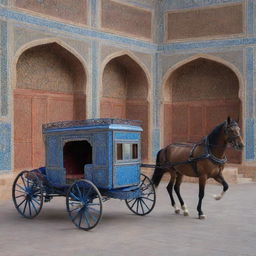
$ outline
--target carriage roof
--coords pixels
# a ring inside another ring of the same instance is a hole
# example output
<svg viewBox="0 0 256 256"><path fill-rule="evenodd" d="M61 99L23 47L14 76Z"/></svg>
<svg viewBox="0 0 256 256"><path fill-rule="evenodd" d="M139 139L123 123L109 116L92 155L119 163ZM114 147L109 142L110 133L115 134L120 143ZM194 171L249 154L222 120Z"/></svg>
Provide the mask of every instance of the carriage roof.
<svg viewBox="0 0 256 256"><path fill-rule="evenodd" d="M49 123L43 125L43 133L53 132L75 130L85 130L100 129L119 130L138 131L142 131L141 125L141 121L135 120L116 119L104 118L99 118L97 119L92 119L73 121L64 121Z"/></svg>

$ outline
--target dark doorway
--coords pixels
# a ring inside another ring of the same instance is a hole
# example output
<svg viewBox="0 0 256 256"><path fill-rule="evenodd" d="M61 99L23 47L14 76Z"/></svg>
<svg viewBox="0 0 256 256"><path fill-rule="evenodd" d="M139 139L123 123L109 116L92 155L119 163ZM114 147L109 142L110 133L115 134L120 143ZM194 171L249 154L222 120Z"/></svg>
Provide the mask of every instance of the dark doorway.
<svg viewBox="0 0 256 256"><path fill-rule="evenodd" d="M85 141L70 141L72 142L67 142L64 146L63 151L63 155L64 167L66 170L66 178L69 179L75 179L84 178L84 166L87 164L91 164L92 162L92 147L89 142Z"/></svg>

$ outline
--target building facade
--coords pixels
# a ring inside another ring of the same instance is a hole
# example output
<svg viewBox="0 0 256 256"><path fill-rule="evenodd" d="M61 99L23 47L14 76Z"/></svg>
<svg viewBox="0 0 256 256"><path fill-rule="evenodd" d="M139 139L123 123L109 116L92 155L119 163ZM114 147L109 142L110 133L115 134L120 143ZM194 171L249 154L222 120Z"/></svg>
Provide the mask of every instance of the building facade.
<svg viewBox="0 0 256 256"><path fill-rule="evenodd" d="M158 150L166 144L179 141L197 141L219 123L225 120L228 115L239 121L246 145L243 153L228 152L229 161L249 169L256 165L255 146L255 86L256 22L255 16L256 2L251 0L60 0L0 0L0 33L1 37L0 74L0 115L0 173L40 166L44 165L44 148L41 133L41 125L48 122L103 117L138 119L143 121L143 139L142 153L143 161L153 161Z"/></svg>

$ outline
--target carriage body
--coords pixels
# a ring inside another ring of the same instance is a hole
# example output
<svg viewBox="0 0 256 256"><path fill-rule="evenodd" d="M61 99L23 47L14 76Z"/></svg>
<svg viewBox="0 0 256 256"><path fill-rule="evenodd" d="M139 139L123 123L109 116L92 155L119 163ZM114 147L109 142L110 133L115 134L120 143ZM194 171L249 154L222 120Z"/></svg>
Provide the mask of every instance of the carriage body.
<svg viewBox="0 0 256 256"><path fill-rule="evenodd" d="M113 189L131 186L138 185L140 181L141 147L141 136L142 128L129 121L114 119L93 119L93 120L61 122L47 124L43 126L43 133L45 145L46 159L46 175L49 182L54 185L60 186L69 184L75 180L82 179L86 179L94 183L100 189Z"/></svg>
<svg viewBox="0 0 256 256"><path fill-rule="evenodd" d="M116 119L91 119L80 121L68 121L51 123L43 125L43 134L45 146L45 153L46 163L45 167L41 167L30 171L25 170L19 173L14 181L12 189L12 193L14 204L18 212L24 217L29 218L33 218L39 214L44 202L50 202L54 197L65 196L67 211L72 222L80 229L89 230L95 227L99 222L102 216L103 202L111 198L115 198L125 200L127 207L134 213L138 215L145 215L151 212L155 204L155 192L153 184L149 178L140 172L141 162L141 135L142 129L140 125L135 121Z"/></svg>

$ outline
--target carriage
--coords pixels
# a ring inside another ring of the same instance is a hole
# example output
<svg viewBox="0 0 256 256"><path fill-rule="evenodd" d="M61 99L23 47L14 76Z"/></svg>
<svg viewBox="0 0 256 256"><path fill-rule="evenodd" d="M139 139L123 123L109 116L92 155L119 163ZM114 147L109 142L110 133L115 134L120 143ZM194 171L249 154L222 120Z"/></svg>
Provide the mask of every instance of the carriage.
<svg viewBox="0 0 256 256"><path fill-rule="evenodd" d="M136 121L116 119L91 119L80 121L68 121L51 123L43 125L43 135L45 146L45 156L46 162L44 167L28 171L26 170L20 172L14 181L12 191L13 202L18 212L25 218L35 218L40 212L44 203L49 202L55 197L66 197L66 208L69 216L74 225L80 229L89 230L95 227L101 220L103 209L103 202L111 198L124 200L128 208L134 213L142 216L148 214L153 210L156 200L156 196L154 186L151 180L145 175L141 173L141 134L142 130L140 122Z"/></svg>

